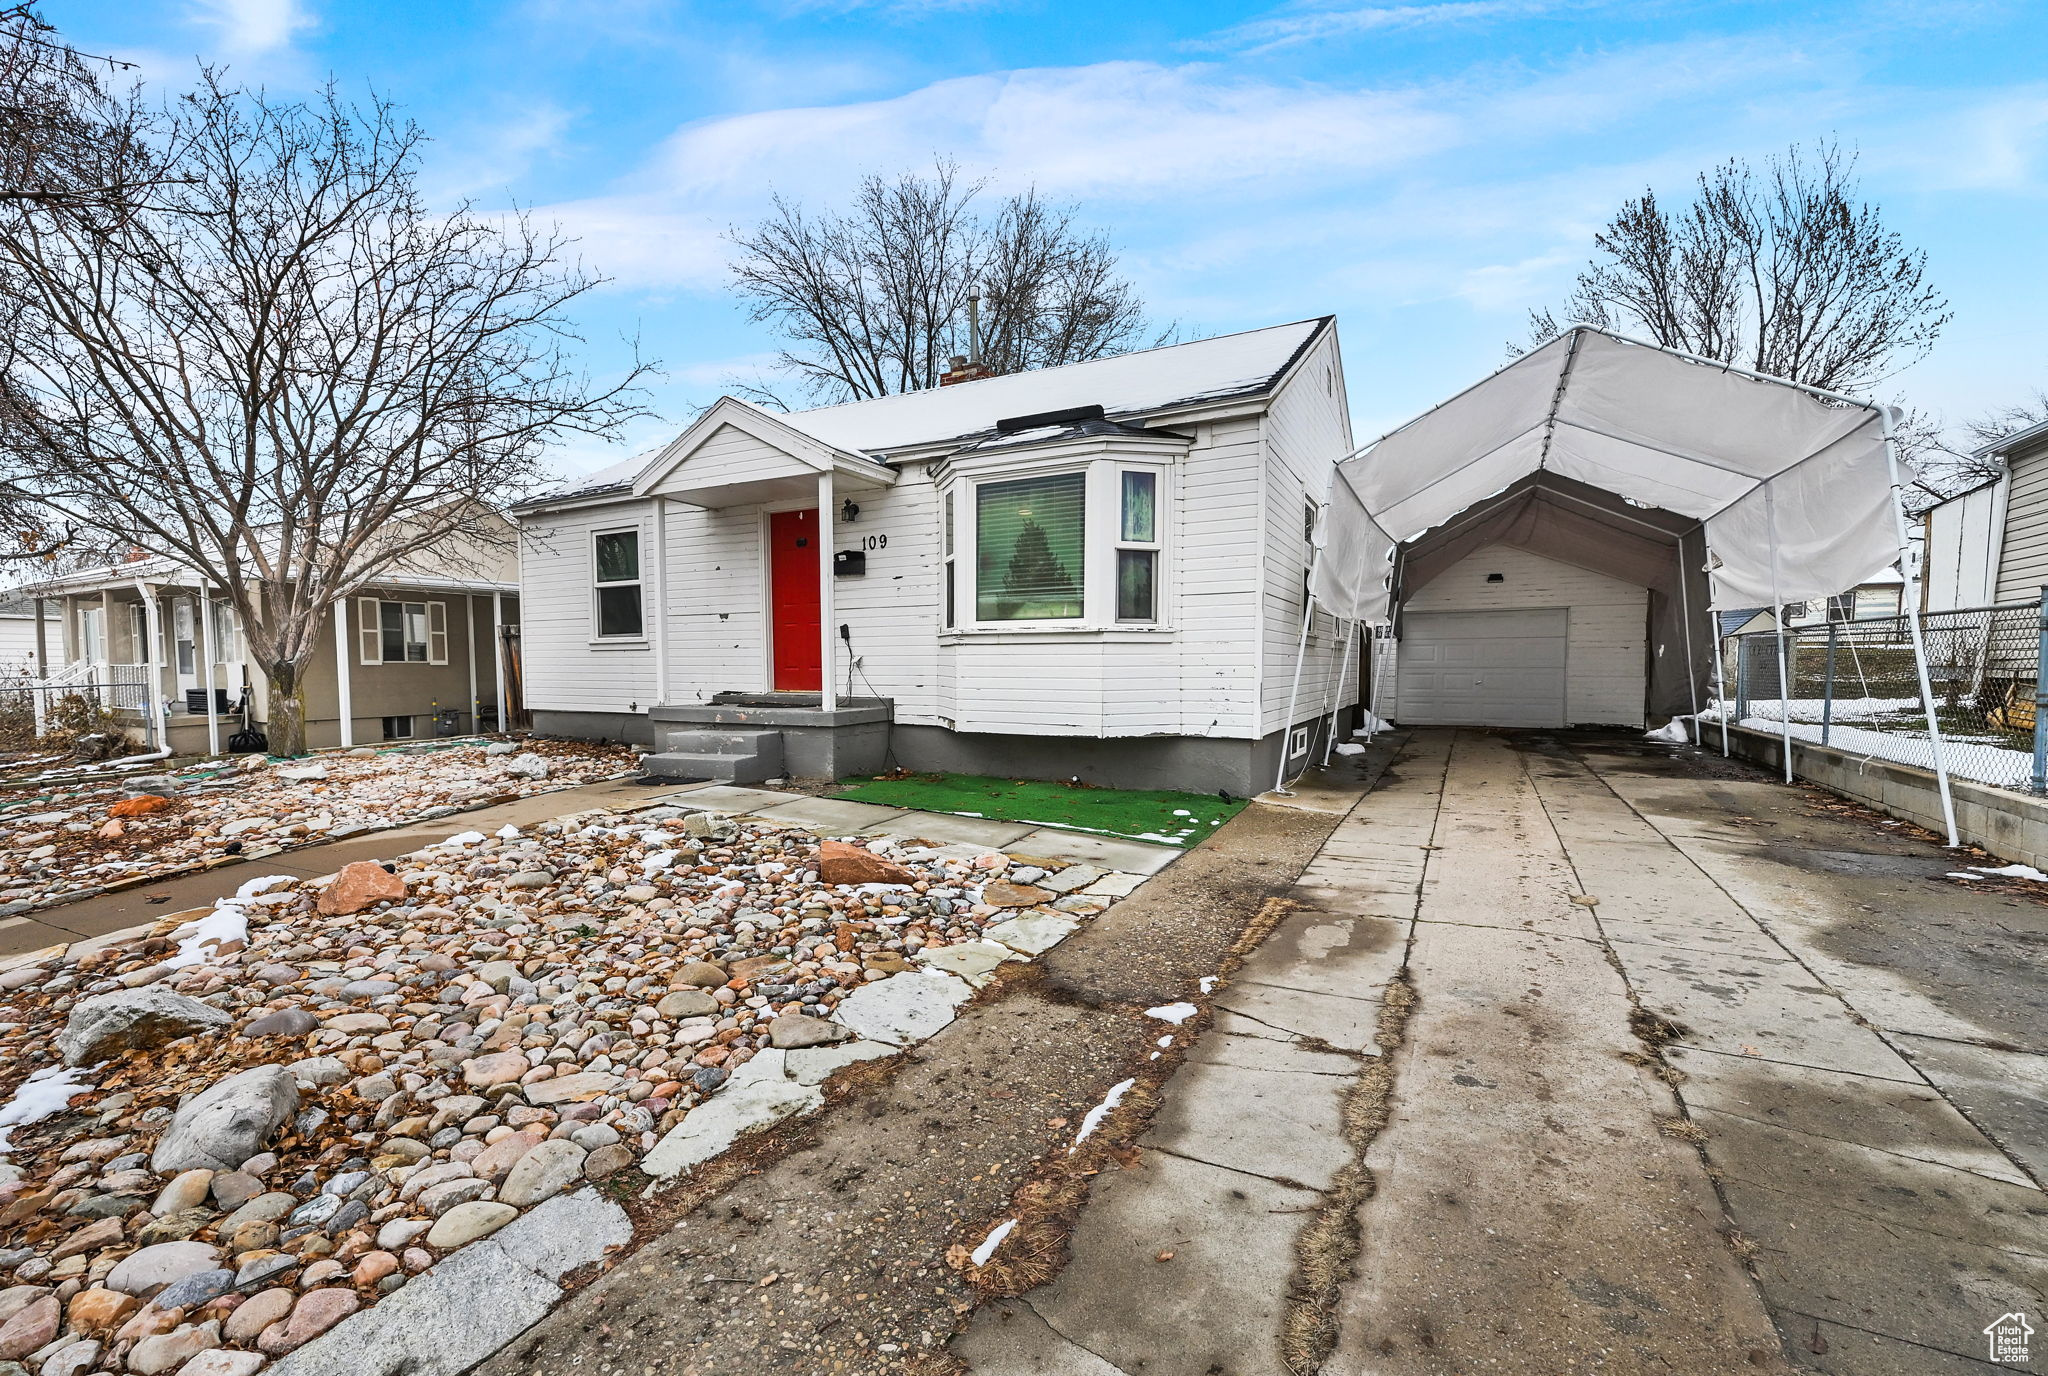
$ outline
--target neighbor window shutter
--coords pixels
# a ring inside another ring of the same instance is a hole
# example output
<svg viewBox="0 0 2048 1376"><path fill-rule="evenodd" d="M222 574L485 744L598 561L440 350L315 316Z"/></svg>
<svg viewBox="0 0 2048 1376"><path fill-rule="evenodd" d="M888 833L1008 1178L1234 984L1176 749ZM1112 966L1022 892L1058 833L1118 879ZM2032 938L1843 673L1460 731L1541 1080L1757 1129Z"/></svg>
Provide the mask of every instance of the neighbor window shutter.
<svg viewBox="0 0 2048 1376"><path fill-rule="evenodd" d="M427 603L428 621L428 659L430 664L443 665L448 664L448 639L446 619L446 604L438 601Z"/></svg>
<svg viewBox="0 0 2048 1376"><path fill-rule="evenodd" d="M381 637L381 621L380 600L372 598L356 599L361 664L376 665L383 663Z"/></svg>

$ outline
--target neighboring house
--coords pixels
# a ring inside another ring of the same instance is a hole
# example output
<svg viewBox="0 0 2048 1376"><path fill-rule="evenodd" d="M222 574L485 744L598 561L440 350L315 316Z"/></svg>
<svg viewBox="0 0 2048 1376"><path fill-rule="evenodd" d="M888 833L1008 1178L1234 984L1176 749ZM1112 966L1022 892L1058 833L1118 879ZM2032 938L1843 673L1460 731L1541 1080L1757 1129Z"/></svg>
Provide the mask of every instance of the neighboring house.
<svg viewBox="0 0 2048 1376"><path fill-rule="evenodd" d="M537 729L661 746L653 768L721 777L832 776L901 767L1254 793L1270 786L1283 751L1304 760L1310 733L1288 730L1327 712L1338 657L1335 625L1319 617L1292 721L1288 709L1315 513L1352 438L1334 321L1323 318L1100 360L783 415L724 397L666 447L519 507L529 702ZM1336 696L1355 701L1356 667Z"/></svg>
<svg viewBox="0 0 2048 1376"><path fill-rule="evenodd" d="M2048 422L2041 422L1977 449L1976 457L2003 463L2003 475L1935 505L1925 515L1928 575L1925 608L1936 611L1962 607L2038 602L2048 581Z"/></svg>
<svg viewBox="0 0 2048 1376"><path fill-rule="evenodd" d="M1922 609L1931 611L1988 606L1995 602L2009 488L2007 478L2003 475L1937 503L1922 514L1924 577L1922 585Z"/></svg>
<svg viewBox="0 0 2048 1376"><path fill-rule="evenodd" d="M460 554L422 555L363 589L323 623L318 651L306 670L304 690L308 745L318 748L461 734L498 726L502 701L519 711L516 560L507 523L501 544L466 541ZM203 579L160 558L144 557L29 585L21 591L56 613L50 686L89 688L118 714L136 740L182 753L216 753L247 719L261 730L269 718L267 681L249 655L236 616Z"/></svg>
<svg viewBox="0 0 2048 1376"><path fill-rule="evenodd" d="M1786 603L1785 625L1795 630L1804 627L1897 616L1902 609L1904 579L1895 571L1889 571L1850 590L1826 599ZM1719 613L1723 635L1769 633L1778 625L1771 608L1758 608Z"/></svg>
<svg viewBox="0 0 2048 1376"><path fill-rule="evenodd" d="M62 643L59 622L53 609L43 608L43 625L39 634L37 623L37 609L32 600L12 600L0 604L0 683L23 677L38 678L42 676L44 655L54 658Z"/></svg>

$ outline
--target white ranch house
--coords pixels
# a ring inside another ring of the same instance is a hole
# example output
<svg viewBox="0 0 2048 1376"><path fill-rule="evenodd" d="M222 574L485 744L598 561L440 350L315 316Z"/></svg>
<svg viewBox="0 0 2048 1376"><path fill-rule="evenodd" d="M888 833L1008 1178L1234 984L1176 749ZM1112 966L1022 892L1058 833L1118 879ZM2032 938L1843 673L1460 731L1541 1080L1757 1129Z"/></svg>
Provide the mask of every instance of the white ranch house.
<svg viewBox="0 0 2048 1376"><path fill-rule="evenodd" d="M1335 322L1326 317L1091 362L782 415L725 397L661 450L581 480L518 509L528 701L537 730L635 741L658 749L652 768L677 775L757 780L783 774L838 776L902 767L1255 793L1271 784L1284 752L1305 763L1315 721L1356 702L1356 672L1338 675L1337 622L1318 617L1292 719L1288 713L1315 513L1352 441Z"/></svg>

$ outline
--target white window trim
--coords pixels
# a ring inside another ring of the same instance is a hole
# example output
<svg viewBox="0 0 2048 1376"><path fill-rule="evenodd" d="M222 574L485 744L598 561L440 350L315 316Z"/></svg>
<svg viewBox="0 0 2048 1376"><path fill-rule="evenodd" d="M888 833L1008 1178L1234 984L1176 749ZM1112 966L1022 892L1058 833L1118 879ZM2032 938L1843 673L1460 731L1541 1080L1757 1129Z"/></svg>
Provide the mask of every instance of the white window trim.
<svg viewBox="0 0 2048 1376"><path fill-rule="evenodd" d="M1164 532L1167 524L1164 503L1167 477L1157 465L1117 462L1111 474L1113 519L1109 575L1112 619L1119 627L1152 627L1163 621L1164 579L1165 569ZM1121 617L1117 606L1120 554L1127 550L1153 553L1152 613L1149 617L1125 619ZM1125 472L1151 473L1154 478L1153 540L1145 541L1126 539L1123 534L1122 479Z"/></svg>
<svg viewBox="0 0 2048 1376"><path fill-rule="evenodd" d="M352 599L356 605L359 662L365 666L408 664L430 666L445 666L449 663L446 602L424 599L360 597ZM425 660L386 659L383 653L383 634L381 608L387 602L406 608L420 607L425 623Z"/></svg>
<svg viewBox="0 0 2048 1376"><path fill-rule="evenodd" d="M649 613L647 569L648 539L643 522L630 522L591 528L588 538L589 644L595 647L622 648L645 648L649 643L648 625ZM638 591L641 631L633 634L604 635L600 633L599 587L633 587ZM636 577L631 580L609 580L599 585L597 543L601 536L629 533L636 537Z"/></svg>
<svg viewBox="0 0 2048 1376"><path fill-rule="evenodd" d="M941 501L956 503L954 555L949 562L955 578L955 623L941 632L948 637L1072 634L1150 636L1173 630L1170 614L1174 589L1170 572L1174 466L1163 457L1099 451L1082 457L1063 456L951 474ZM1077 472L1084 474L1082 616L1074 618L1023 620L983 620L979 618L978 490L982 485ZM1120 622L1116 616L1116 552L1120 546L1156 550L1154 578L1154 620ZM1121 473L1127 469L1155 474L1155 541L1148 543L1121 540Z"/></svg>

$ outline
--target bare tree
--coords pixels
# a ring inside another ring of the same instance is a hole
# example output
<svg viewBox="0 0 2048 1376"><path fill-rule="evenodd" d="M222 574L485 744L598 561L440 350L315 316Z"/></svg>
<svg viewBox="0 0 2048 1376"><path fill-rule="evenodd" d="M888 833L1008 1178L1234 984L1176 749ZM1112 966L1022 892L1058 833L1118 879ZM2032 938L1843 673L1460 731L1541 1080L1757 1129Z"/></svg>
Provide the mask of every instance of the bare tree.
<svg viewBox="0 0 2048 1376"><path fill-rule="evenodd" d="M0 457L49 512L104 539L127 539L213 582L241 619L250 653L269 681L272 746L284 754L304 749L303 680L329 609L380 575L504 538L496 508L532 489L543 445L568 433L609 435L638 414L639 363L612 384L593 385L570 360L575 343L564 312L594 281L563 262L564 241L515 215L490 222L463 206L432 214L416 190L420 132L383 102L351 107L330 91L310 103L282 103L225 87L209 73L198 90L173 104L151 136L169 171L144 204L71 203L0 217L0 279L20 295L21 322L0 381Z"/></svg>
<svg viewBox="0 0 2048 1376"><path fill-rule="evenodd" d="M1653 190L1627 202L1595 239L1596 258L1579 276L1562 312L1564 321L1583 321L1650 338L1659 344L1832 390L1860 395L1926 353L1951 317L1946 300L1927 282L1925 253L1906 248L1900 235L1885 226L1878 207L1859 198L1852 156L1825 142L1808 152L1796 145L1760 172L1735 159L1700 175L1693 200L1673 212L1660 205ZM1561 331L1559 315L1547 310L1531 313L1532 343L1543 343Z"/></svg>
<svg viewBox="0 0 2048 1376"><path fill-rule="evenodd" d="M1103 237L1077 228L1071 211L1049 205L1032 192L1011 196L986 216L976 213L981 184L962 182L955 167L942 161L930 175L869 176L861 183L851 210L814 212L778 196L772 213L753 228L729 235L739 254L731 270L753 322L769 325L791 342L778 361L814 399L851 400L935 387L952 354L973 352L965 332L968 297L980 293L981 363L999 373L1104 357L1145 343L1144 309L1132 286L1116 274L1116 257Z"/></svg>
<svg viewBox="0 0 2048 1376"><path fill-rule="evenodd" d="M1933 502L2000 478L2006 470L2004 459L1985 451L2010 435L2048 421L2048 390L2039 390L2028 400L1998 408L1966 421L1952 432L1946 432L1915 411L1901 431L1902 448L1922 477L1919 486Z"/></svg>
<svg viewBox="0 0 2048 1376"><path fill-rule="evenodd" d="M0 5L0 201L35 205L116 204L148 192L163 174L162 162L144 135L151 121L135 88L120 88L117 78L131 66L112 58L85 55L62 40L53 27L38 17L32 4Z"/></svg>

